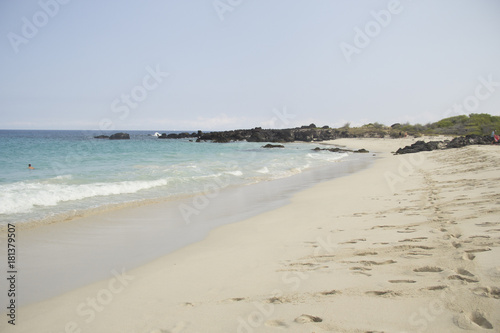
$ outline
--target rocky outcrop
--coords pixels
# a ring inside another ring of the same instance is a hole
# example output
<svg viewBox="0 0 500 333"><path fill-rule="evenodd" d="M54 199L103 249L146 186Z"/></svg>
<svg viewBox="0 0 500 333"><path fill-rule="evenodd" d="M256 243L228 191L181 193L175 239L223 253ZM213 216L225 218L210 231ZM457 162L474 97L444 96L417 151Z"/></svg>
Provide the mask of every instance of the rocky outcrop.
<svg viewBox="0 0 500 333"><path fill-rule="evenodd" d="M493 140L490 136L468 135L464 137L457 137L448 143L447 148L458 148L463 147L469 145L482 145L491 144Z"/></svg>
<svg viewBox="0 0 500 333"><path fill-rule="evenodd" d="M97 135L99 136L94 136L94 138L99 139L109 139L109 136L105 135Z"/></svg>
<svg viewBox="0 0 500 333"><path fill-rule="evenodd" d="M108 138L111 140L125 140L130 139L130 135L127 133L115 133Z"/></svg>
<svg viewBox="0 0 500 333"><path fill-rule="evenodd" d="M423 151L428 151L444 149L459 148L470 145L483 145L492 143L492 138L488 136L470 135L466 135L468 136L457 137L450 141L449 140L441 141L429 141L431 142L418 141L411 145L403 148L398 149L395 154L402 154L415 153Z"/></svg>
<svg viewBox="0 0 500 333"><path fill-rule="evenodd" d="M302 141L306 142L317 141L331 140L344 137L348 137L348 133L342 130L325 127L326 128L313 128L314 124L313 124L299 128L283 129L263 129L259 127L253 129L249 129L226 131L203 133L199 133L198 138L201 140L217 142L222 142L241 141L245 140L249 142L285 142Z"/></svg>
<svg viewBox="0 0 500 333"><path fill-rule="evenodd" d="M185 132L181 133L172 133L167 135L166 133L163 133L159 136L157 137L160 139L177 139L192 138L197 137L197 134L195 133L190 133Z"/></svg>
<svg viewBox="0 0 500 333"><path fill-rule="evenodd" d="M447 145L447 142L443 141L432 141L425 143L427 142L422 141L418 141L413 144L409 146L405 146L404 148L401 148L396 151L396 154L400 154L415 153L422 151L430 151L440 149L446 149Z"/></svg>
<svg viewBox="0 0 500 333"><path fill-rule="evenodd" d="M317 151L322 151L339 152L343 152L360 153L368 153L369 151L363 148L358 150L353 150L338 148L321 148L317 147L312 150Z"/></svg>

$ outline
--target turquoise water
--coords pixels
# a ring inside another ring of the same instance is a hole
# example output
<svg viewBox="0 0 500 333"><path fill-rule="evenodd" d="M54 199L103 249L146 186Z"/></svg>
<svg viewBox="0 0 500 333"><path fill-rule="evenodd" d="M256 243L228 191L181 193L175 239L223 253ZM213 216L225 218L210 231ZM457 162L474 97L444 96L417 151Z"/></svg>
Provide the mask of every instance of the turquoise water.
<svg viewBox="0 0 500 333"><path fill-rule="evenodd" d="M140 131L127 131L131 136L131 140L108 140L94 139L93 135L112 134L94 131L32 131L0 130L0 224L30 222L45 220L59 220L95 209L102 209L118 204L131 204L146 200L160 200L216 190L235 185L243 185L291 176L313 168L329 165L349 155L322 151L311 151L318 143L288 143L284 149L262 149L263 143L236 142L225 144L206 142L196 143L186 139L171 140L157 139L152 132ZM27 169L30 162L36 170Z"/></svg>

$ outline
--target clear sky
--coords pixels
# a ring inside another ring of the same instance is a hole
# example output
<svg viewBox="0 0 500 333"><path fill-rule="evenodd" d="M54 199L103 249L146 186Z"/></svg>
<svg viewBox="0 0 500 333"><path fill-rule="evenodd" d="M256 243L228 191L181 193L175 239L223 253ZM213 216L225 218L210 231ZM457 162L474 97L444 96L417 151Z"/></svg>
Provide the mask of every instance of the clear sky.
<svg viewBox="0 0 500 333"><path fill-rule="evenodd" d="M355 125L376 121L389 125L396 122L424 123L459 114L480 113L500 114L500 0L494 0L224 0L159 0L139 1L117 0L98 1L94 0L0 0L0 129L85 129L210 130L261 127L283 128L307 124L341 126L348 121Z"/></svg>

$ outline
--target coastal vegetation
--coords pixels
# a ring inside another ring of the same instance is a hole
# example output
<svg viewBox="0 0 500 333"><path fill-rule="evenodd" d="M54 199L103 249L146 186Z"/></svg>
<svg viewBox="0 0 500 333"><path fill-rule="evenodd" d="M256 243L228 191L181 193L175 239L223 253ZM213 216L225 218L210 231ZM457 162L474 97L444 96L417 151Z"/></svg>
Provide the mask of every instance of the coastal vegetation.
<svg viewBox="0 0 500 333"><path fill-rule="evenodd" d="M490 135L492 131L500 132L500 116L493 116L489 114L472 114L468 115L462 115L445 118L435 122L423 125L406 123L402 124L398 123L388 126L378 123L372 123L364 125L360 127L350 127L349 123L340 128L346 131L352 137L382 137L386 136L397 137L407 135L418 137L424 135L454 135L458 136L469 135Z"/></svg>
<svg viewBox="0 0 500 333"><path fill-rule="evenodd" d="M198 134L185 133L165 135L164 138L175 138L191 136L196 137L200 140L211 140L219 143L244 140L251 142L283 142L302 141L306 142L328 140L340 138L356 138L360 137L373 138L391 137L395 138L407 136L419 137L424 135L429 136L445 135L450 136L489 136L493 131L500 133L500 116L494 116L487 114L469 114L445 118L433 123L429 123L424 125L407 123L403 124L397 123L389 126L376 122L357 127L351 127L349 122L338 128L331 128L327 126L319 127L314 124L288 129L263 129L259 127L253 129L203 133L199 130Z"/></svg>

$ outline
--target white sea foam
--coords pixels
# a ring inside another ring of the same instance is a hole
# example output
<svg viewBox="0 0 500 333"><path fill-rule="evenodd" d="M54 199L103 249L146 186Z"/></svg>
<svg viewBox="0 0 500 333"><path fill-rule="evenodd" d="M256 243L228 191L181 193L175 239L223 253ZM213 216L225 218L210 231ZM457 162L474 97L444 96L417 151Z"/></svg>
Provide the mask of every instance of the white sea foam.
<svg viewBox="0 0 500 333"><path fill-rule="evenodd" d="M258 170L255 171L262 174L268 174L270 172L268 168L266 167L264 167Z"/></svg>
<svg viewBox="0 0 500 333"><path fill-rule="evenodd" d="M239 170L234 170L236 171L226 171L227 174L230 174L234 176L242 176L243 174L243 172Z"/></svg>
<svg viewBox="0 0 500 333"><path fill-rule="evenodd" d="M350 156L346 153L333 153L327 152L329 153L311 153L307 154L307 157L314 160L334 161L344 158L348 156Z"/></svg>
<svg viewBox="0 0 500 333"><path fill-rule="evenodd" d="M72 179L73 177L73 176L69 174L70 175L60 175L52 178L52 179L61 180L65 180Z"/></svg>
<svg viewBox="0 0 500 333"><path fill-rule="evenodd" d="M11 214L28 212L37 206L54 206L61 202L85 199L100 196L104 196L133 193L143 190L167 185L168 179L160 179L149 181L128 181L105 183L95 183L75 185L63 184L43 184L39 182L32 183L22 182L0 186L0 201L2 204L0 207L0 214Z"/></svg>

